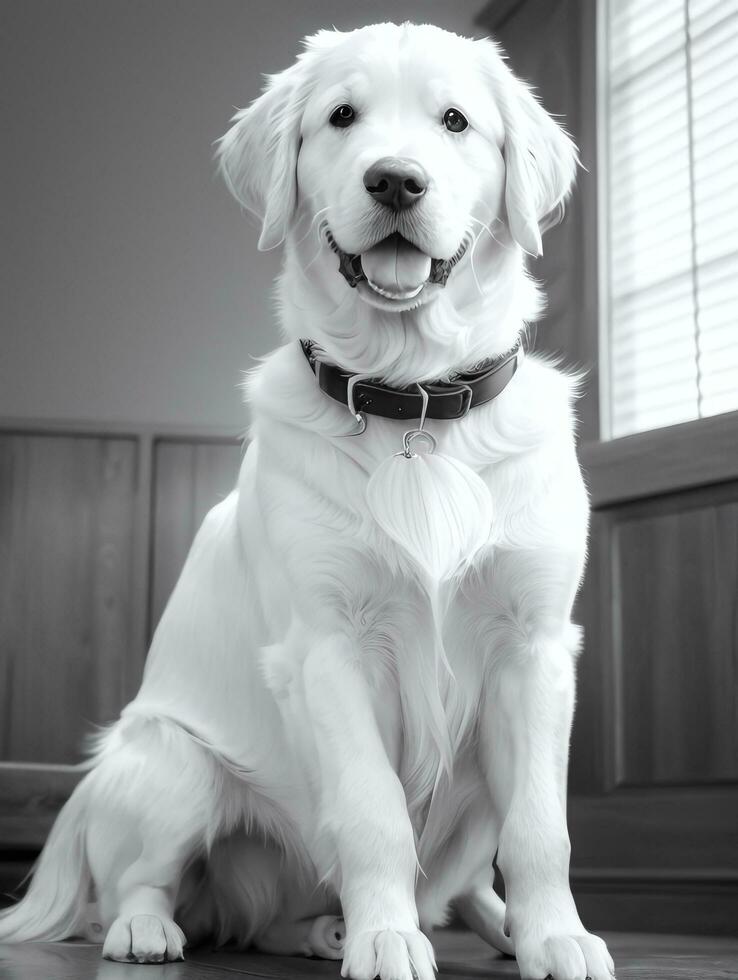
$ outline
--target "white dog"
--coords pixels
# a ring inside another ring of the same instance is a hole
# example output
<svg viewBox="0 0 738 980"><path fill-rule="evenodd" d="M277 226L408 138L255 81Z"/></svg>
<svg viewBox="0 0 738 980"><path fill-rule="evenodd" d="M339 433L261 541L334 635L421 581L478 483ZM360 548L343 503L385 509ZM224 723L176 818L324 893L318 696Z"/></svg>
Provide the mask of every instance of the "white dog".
<svg viewBox="0 0 738 980"><path fill-rule="evenodd" d="M323 32L310 39L295 66L271 78L264 94L241 113L219 145L220 166L233 193L263 220L260 246L286 248L279 304L286 342L258 367L249 387L254 429L236 490L207 516L157 631L140 692L101 739L93 762L51 832L26 899L0 919L0 939L23 940L105 935L104 957L142 962L181 959L183 945L210 936L270 951L343 958L343 975L358 980L433 980L434 957L426 932L446 919L450 905L489 943L517 956L523 978L609 980L613 966L605 944L583 928L569 888L565 785L579 633L569 620L585 559L589 507L573 446L572 380L519 348L525 325L539 313L538 288L525 272L525 253L539 253L542 230L570 191L577 160L574 145L507 68L493 42L468 40L430 26L382 24L349 33ZM506 906L491 888L494 855L505 882Z"/></svg>

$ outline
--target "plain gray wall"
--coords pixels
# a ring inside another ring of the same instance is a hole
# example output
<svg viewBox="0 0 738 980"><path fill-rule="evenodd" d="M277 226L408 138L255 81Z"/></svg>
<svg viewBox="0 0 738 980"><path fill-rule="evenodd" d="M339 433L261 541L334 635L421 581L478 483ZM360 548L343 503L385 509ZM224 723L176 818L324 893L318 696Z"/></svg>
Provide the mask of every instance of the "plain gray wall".
<svg viewBox="0 0 738 980"><path fill-rule="evenodd" d="M239 431L247 420L238 386L243 370L278 341L271 286L279 265L279 255L256 252L257 230L213 175L212 142L225 131L234 106L246 105L260 90L262 73L284 69L295 57L301 37L322 27L349 28L380 20L429 21L470 35L482 0L354 0L4 0L0 33L0 84L2 88L1 261L0 304L0 417L159 423Z"/></svg>

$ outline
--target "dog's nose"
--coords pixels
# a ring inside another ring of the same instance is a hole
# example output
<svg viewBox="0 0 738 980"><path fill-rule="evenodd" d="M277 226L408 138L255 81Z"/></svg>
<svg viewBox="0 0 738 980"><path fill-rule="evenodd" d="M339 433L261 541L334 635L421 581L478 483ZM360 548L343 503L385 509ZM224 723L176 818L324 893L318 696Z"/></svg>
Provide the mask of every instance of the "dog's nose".
<svg viewBox="0 0 738 980"><path fill-rule="evenodd" d="M415 160L393 157L384 157L376 162L366 170L363 180L366 190L376 201L397 211L411 207L426 193L428 182L428 176L422 167Z"/></svg>

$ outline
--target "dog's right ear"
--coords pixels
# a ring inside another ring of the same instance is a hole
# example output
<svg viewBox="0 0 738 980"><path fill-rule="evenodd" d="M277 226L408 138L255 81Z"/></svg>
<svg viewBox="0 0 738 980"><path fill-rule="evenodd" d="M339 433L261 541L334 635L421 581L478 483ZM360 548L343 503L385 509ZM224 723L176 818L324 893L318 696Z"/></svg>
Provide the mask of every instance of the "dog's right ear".
<svg viewBox="0 0 738 980"><path fill-rule="evenodd" d="M217 143L216 155L220 171L230 191L243 206L263 221L258 249L268 250L279 246L284 240L297 204L297 161L301 139L300 133L303 111L313 88L317 56L340 41L341 31L322 31L304 41L305 50L291 67L277 74L268 76L264 92L248 107L237 112L232 121L233 125Z"/></svg>

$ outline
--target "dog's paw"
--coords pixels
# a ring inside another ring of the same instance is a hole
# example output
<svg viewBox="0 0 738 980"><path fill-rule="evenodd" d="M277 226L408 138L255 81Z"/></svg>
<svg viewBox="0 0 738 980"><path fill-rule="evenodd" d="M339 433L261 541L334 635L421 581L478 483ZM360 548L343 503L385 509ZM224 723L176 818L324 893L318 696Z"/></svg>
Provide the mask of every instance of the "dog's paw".
<svg viewBox="0 0 738 980"><path fill-rule="evenodd" d="M115 920L108 931L103 947L103 958L122 962L157 963L184 959L183 950L185 943L185 937L180 928L170 919L150 914L142 914L129 917L120 917Z"/></svg>
<svg viewBox="0 0 738 980"><path fill-rule="evenodd" d="M554 980L614 980L614 964L604 941L597 936L582 930L579 934L555 933L535 938L519 937L515 943L517 959L522 980L543 980L548 977Z"/></svg>
<svg viewBox="0 0 738 980"><path fill-rule="evenodd" d="M385 930L381 931L365 931L349 935L345 947L342 971L342 976L351 980L373 980L378 977L382 980L434 980L435 960L431 944L422 932L415 930L411 932Z"/></svg>
<svg viewBox="0 0 738 980"><path fill-rule="evenodd" d="M327 915L318 917L312 923L307 942L307 955L336 960L342 959L346 934L345 926L343 918Z"/></svg>

